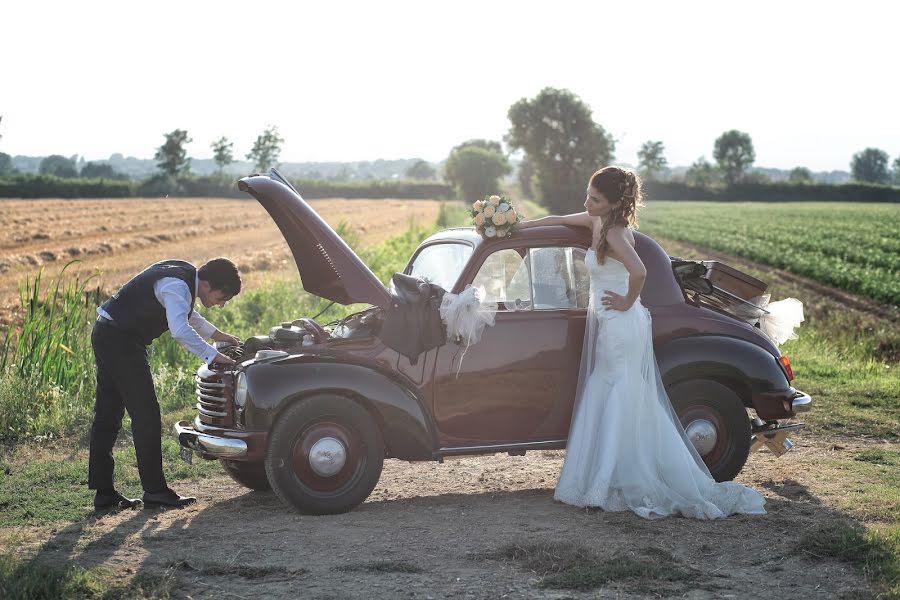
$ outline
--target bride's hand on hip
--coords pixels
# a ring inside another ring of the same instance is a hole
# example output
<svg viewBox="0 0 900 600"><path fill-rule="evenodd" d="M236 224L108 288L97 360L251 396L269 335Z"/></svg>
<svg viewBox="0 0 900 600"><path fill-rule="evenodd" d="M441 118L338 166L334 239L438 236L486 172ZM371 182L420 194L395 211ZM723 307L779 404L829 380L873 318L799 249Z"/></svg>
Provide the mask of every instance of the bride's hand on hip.
<svg viewBox="0 0 900 600"><path fill-rule="evenodd" d="M604 290L606 295L601 298L601 302L604 306L604 310L608 310L627 311L632 306L633 302L629 302L626 297L615 293L609 290Z"/></svg>

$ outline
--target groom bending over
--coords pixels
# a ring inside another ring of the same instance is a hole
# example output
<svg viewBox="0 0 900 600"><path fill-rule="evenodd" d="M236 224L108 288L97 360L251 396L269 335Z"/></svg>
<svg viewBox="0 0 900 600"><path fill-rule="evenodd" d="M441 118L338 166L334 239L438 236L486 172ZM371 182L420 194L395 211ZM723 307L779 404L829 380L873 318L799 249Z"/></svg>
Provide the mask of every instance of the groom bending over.
<svg viewBox="0 0 900 600"><path fill-rule="evenodd" d="M142 501L127 498L115 489L113 481L114 462L112 450L126 409L131 418L133 437L141 483L144 490L143 503L179 507L193 503L197 498L181 496L167 486L162 466L160 407L156 396L150 369L148 348L151 342L168 330L181 345L210 365L228 365L235 363L204 340L239 343L238 338L221 332L193 309L197 298L205 307L222 306L241 290L241 280L236 266L227 258L215 258L199 268L182 260L167 260L153 264L128 281L121 289L97 309L98 317L92 332L92 345L95 357L97 375L95 411L90 437L89 488L96 490L94 510L137 507Z"/></svg>

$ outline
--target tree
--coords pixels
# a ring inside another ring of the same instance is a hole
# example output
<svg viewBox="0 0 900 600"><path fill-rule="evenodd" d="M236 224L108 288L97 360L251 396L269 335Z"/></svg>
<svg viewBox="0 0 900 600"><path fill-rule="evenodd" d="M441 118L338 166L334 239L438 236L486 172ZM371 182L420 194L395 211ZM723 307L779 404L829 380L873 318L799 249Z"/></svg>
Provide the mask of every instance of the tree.
<svg viewBox="0 0 900 600"><path fill-rule="evenodd" d="M867 148L864 150L854 154L851 165L852 177L856 181L879 184L885 184L889 183L888 162L889 157L885 151L875 148Z"/></svg>
<svg viewBox="0 0 900 600"><path fill-rule="evenodd" d="M505 140L512 149L521 149L534 166L538 184L539 199L551 212L562 213L580 210L589 178L594 171L610 162L614 151L614 141L599 124L594 122L591 111L575 94L567 89L544 88L534 99L523 98L511 106L508 113L511 126Z"/></svg>
<svg viewBox="0 0 900 600"><path fill-rule="evenodd" d="M525 155L519 165L517 174L517 178L522 194L528 198L534 198L534 186L536 174L534 165L529 157Z"/></svg>
<svg viewBox="0 0 900 600"><path fill-rule="evenodd" d="M11 175L16 173L16 169L13 167L11 155L0 152L0 176Z"/></svg>
<svg viewBox="0 0 900 600"><path fill-rule="evenodd" d="M123 179L128 178L123 174L118 172L110 165L106 163L98 163L88 162L81 170L80 177L85 178Z"/></svg>
<svg viewBox="0 0 900 600"><path fill-rule="evenodd" d="M436 175L436 170L426 160L419 159L405 171L405 175L407 178L419 180L433 180Z"/></svg>
<svg viewBox="0 0 900 600"><path fill-rule="evenodd" d="M456 150L460 150L466 147L476 147L495 152L504 156L505 154L499 141L480 139L470 139L454 147L451 151L451 153Z"/></svg>
<svg viewBox="0 0 900 600"><path fill-rule="evenodd" d="M74 160L60 155L50 155L41 160L39 167L39 173L43 175L50 175L65 178L73 178L78 176L78 172Z"/></svg>
<svg viewBox="0 0 900 600"><path fill-rule="evenodd" d="M254 162L256 171L262 173L268 171L270 167L277 166L282 144L285 140L279 135L277 126L269 126L257 138L251 150L245 157Z"/></svg>
<svg viewBox="0 0 900 600"><path fill-rule="evenodd" d="M455 187L462 198L470 202L479 199L488 194L494 194L498 192L498 179L512 171L508 161L504 155L495 151L475 146L465 146L451 151L444 165L444 178Z"/></svg>
<svg viewBox="0 0 900 600"><path fill-rule="evenodd" d="M662 141L648 141L643 143L638 152L638 157L639 161L638 170L644 179L650 181L657 179L658 175L664 173L667 169L667 161L664 155L664 145Z"/></svg>
<svg viewBox="0 0 900 600"><path fill-rule="evenodd" d="M693 163L688 169L685 174L685 182L691 185L701 187L709 187L719 181L721 175L716 166L712 164L702 155L698 160Z"/></svg>
<svg viewBox="0 0 900 600"><path fill-rule="evenodd" d="M722 134L715 142L713 156L725 178L726 182L730 185L738 181L748 167L752 165L755 160L755 154L751 138L748 134L735 130L731 130Z"/></svg>
<svg viewBox="0 0 900 600"><path fill-rule="evenodd" d="M177 129L165 135L165 143L157 149L155 156L158 168L165 174L171 177L188 173L190 169L190 159L187 155L185 145L192 142L186 130Z"/></svg>
<svg viewBox="0 0 900 600"><path fill-rule="evenodd" d="M212 143L211 148L214 153L213 159L217 166L220 173L230 164L234 162L233 151L233 142L228 141L226 137L223 136Z"/></svg>
<svg viewBox="0 0 900 600"><path fill-rule="evenodd" d="M900 156L898 156L892 164L893 170L893 183L896 185L900 185Z"/></svg>
<svg viewBox="0 0 900 600"><path fill-rule="evenodd" d="M805 167L797 166L789 173L788 182L796 184L808 184L813 183L813 177L811 171Z"/></svg>

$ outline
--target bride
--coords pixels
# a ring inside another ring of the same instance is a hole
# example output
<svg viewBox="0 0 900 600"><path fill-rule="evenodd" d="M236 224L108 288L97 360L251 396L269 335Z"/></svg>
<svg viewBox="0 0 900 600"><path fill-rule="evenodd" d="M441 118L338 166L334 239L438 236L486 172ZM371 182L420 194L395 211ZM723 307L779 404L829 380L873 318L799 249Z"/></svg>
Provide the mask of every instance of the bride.
<svg viewBox="0 0 900 600"><path fill-rule="evenodd" d="M590 294L580 372L565 460L554 496L559 501L581 507L592 506L611 511L631 510L647 519L677 514L709 520L735 513L765 514L763 497L754 490L732 482L717 483L686 436L664 390L652 346L651 316L639 299L647 272L633 245L637 207L642 206L640 180L633 171L610 166L595 172L589 180L584 212L563 216L549 216L520 223L517 227L566 224L593 228L592 244L584 259L590 275Z"/></svg>

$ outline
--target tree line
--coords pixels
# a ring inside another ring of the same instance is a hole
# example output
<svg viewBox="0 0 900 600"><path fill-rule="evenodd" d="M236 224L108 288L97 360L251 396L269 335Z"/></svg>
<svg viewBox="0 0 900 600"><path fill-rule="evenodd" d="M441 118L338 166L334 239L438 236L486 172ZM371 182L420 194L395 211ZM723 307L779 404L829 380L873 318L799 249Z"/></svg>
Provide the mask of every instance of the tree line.
<svg viewBox="0 0 900 600"><path fill-rule="evenodd" d="M583 201L585 183L593 171L614 161L615 140L593 117L590 108L577 96L568 90L547 87L533 98L523 98L511 106L508 112L510 127L503 140L510 151L521 151L523 155L517 175L517 183L522 193L537 200L554 212L570 211ZM658 140L648 140L639 148L637 169L643 179L651 184L665 182L672 185L655 187L666 192L702 191L705 196L727 198L740 187L743 192L773 183L766 175L749 170L755 161L755 152L751 136L745 132L731 130L722 133L713 143L713 163L701 156L683 175L672 175L665 157L665 144ZM510 172L509 156L498 141L471 140L453 148L444 166L444 177L464 199L476 199L499 188L499 179ZM900 184L900 157L896 158L889 170L887 153L879 149L867 148L853 156L851 163L852 176L855 181L868 184ZM812 172L807 167L796 167L789 173L789 184L814 184ZM859 197L873 194L867 186L858 186L851 190L825 194L835 198ZM791 189L779 184L779 198L789 197ZM880 196L895 198L895 191Z"/></svg>
<svg viewBox="0 0 900 600"><path fill-rule="evenodd" d="M584 183L595 169L614 161L616 139L594 120L590 108L570 90L547 87L533 98L522 98L508 109L509 129L502 141L479 139L467 140L451 149L439 172L426 160L418 159L403 173L409 180L433 182L441 178L454 189L460 198L469 200L499 191L501 179L512 173L511 152L522 156L515 175L521 193L540 202L552 210L567 210L583 199ZM730 129L713 141L712 162L701 156L682 174L675 174L669 169L664 142L657 140L645 141L638 152L638 170L646 182L673 183L721 194L723 189L771 182L765 174L751 171L755 158L753 142L748 133ZM192 140L187 130L176 129L163 135L165 141L155 151L157 173L140 183L135 192L140 195L187 194L215 194L234 185L223 170L235 161L234 144L224 135L209 143L218 172L210 177L193 177L186 147ZM850 162L854 181L883 185L900 182L900 156L889 166L889 154L877 148L868 148L855 154ZM79 169L75 157L52 155L43 159L39 166L39 174L67 179L127 180L129 176L116 172L110 164L89 162ZM258 136L246 156L258 173L278 165L283 141L277 126L270 125ZM814 184L812 172L805 167L796 167L790 173L789 184ZM14 174L9 155L0 152L0 176Z"/></svg>

